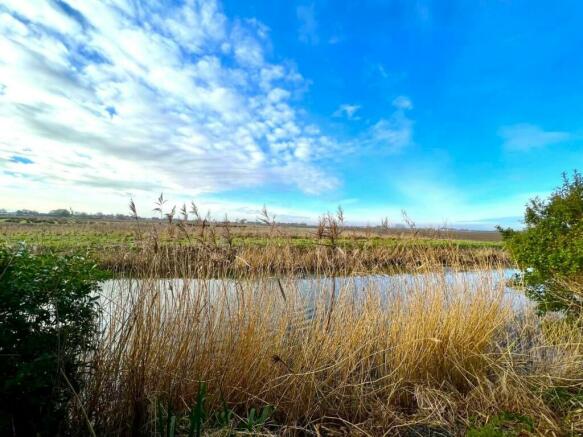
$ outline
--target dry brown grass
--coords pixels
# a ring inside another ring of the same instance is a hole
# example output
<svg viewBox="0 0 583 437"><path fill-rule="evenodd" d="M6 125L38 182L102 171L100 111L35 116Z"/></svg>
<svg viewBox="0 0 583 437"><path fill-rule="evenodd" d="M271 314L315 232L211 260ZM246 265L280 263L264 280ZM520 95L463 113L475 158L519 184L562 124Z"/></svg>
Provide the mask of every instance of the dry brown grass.
<svg viewBox="0 0 583 437"><path fill-rule="evenodd" d="M339 275L372 274L400 271L422 270L430 266L436 266L458 268L474 268L484 264L511 265L504 250L492 248L477 248L465 249L450 245L435 247L419 244L396 244L392 247L378 247L345 249L339 248L333 249L318 246L309 248L298 247L285 244L270 244L263 247L249 246L236 248L192 246L185 245L160 247L155 250L141 249L130 251L126 249L113 249L101 252L99 261L103 267L115 272L149 276L154 274L163 277L181 275L204 277L279 275L335 274Z"/></svg>
<svg viewBox="0 0 583 437"><path fill-rule="evenodd" d="M529 312L519 313L505 301L500 265L482 264L484 272L470 279L463 275L453 282L442 265L424 254L418 254L420 274L396 286L373 284L357 291L351 281L334 287L328 278L335 269L321 269L314 293L307 294L295 277L273 276L262 269L240 278L227 279L218 272L219 279L192 279L191 262L185 262L173 273L183 281L161 281L153 274L141 280L128 279L120 289L102 299L109 302L102 324L105 328L98 353L93 357L94 371L83 394L85 409L92 418L94 429L106 434L156 433L156 404L170 405L177 415L187 416L195 404L201 381L208 385L208 411L221 411L224 404L243 419L252 407L274 406L273 425L261 431L287 435L328 433L332 430L359 435L404 435L412 426L441 427L461 436L473 423L485 422L504 411L533 417L538 434L559 435L580 425L576 419L562 417L545 399L545 393L555 387L575 388L583 382L583 339L580 331L561 321L543 319ZM155 272L156 264L147 273Z"/></svg>

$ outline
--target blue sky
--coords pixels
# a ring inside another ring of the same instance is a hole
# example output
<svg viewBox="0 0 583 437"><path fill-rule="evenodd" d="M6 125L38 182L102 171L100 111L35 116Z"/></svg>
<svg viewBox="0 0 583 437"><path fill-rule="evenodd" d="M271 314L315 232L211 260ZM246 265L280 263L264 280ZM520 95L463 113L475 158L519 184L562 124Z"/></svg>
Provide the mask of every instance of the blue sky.
<svg viewBox="0 0 583 437"><path fill-rule="evenodd" d="M146 216L151 214L152 201L161 190L176 204L192 199L216 215L253 218L264 203L283 220L309 221L342 203L350 222L375 224L383 217L398 223L403 208L417 223L491 229L495 224L518 224L525 203L531 196L548 194L560 181L561 172L583 167L583 56L579 55L583 44L583 6L578 2L497 1L479 2L455 1L226 1L37 0L4 0L0 10L0 207L46 209L65 207L87 211L124 212L131 195Z"/></svg>

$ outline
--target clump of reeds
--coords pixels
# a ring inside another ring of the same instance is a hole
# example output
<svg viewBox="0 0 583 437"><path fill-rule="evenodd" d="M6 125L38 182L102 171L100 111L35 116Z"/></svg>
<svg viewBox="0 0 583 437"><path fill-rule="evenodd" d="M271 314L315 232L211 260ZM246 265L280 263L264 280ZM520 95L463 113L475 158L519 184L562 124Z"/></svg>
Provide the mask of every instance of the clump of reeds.
<svg viewBox="0 0 583 437"><path fill-rule="evenodd" d="M203 277L230 277L253 276L264 274L279 275L330 274L340 275L385 273L391 271L422 269L426 266L460 268L470 268L484 264L509 265L509 259L501 247L466 248L439 231L422 233L404 213L409 232L396 236L384 236L386 221L379 229L379 235L364 237L345 228L343 208L339 207L336 213L322 215L314 229L302 234L278 225L275 217L264 206L258 217L259 226L250 232L225 218L219 221L213 219L209 213L203 216L193 201L188 209L185 204L180 208L178 217L176 206L164 210L167 200L161 194L154 207L161 221L141 223L135 204L130 201L130 211L136 222L135 244L129 248L123 245L99 251L96 256L103 267L118 273L169 276L185 275ZM294 242L299 235L303 240L302 245Z"/></svg>
<svg viewBox="0 0 583 437"><path fill-rule="evenodd" d="M156 434L160 404L178 416L188 417L196 406L201 386L206 387L206 426L211 429L217 426L217 414L227 411L230 425L244 423L249 412L268 407L274 411L264 429L279 434L317 433L319 429L336 429L372 435L395 435L411 426L444 427L457 434L504 411L532 417L541 432L560 433L566 424L546 398L555 387L573 388L583 380L583 346L581 334L558 321L543 320L526 310L513 308L506 296L502 273L496 266L483 265L484 272L452 279L441 267L425 265L418 274L391 286L379 282L359 289L356 282L335 280L329 276L315 276L308 291L296 277L276 278L262 273L242 279L194 279L186 274L169 281L154 277L124 280L102 298L109 303L103 322L104 331L99 351L94 358L94 372L83 398L94 428L105 433L129 434L135 431Z"/></svg>

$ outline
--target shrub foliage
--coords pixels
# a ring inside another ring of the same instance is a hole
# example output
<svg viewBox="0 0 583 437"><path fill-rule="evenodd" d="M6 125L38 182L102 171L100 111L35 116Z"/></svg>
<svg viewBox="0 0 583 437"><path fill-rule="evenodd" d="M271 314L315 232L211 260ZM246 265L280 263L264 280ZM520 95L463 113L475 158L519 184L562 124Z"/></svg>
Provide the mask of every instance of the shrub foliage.
<svg viewBox="0 0 583 437"><path fill-rule="evenodd" d="M572 315L581 314L583 309L582 289L583 281L583 176L576 170L570 178L564 173L562 185L555 190L547 200L532 199L526 209L524 219L526 227L521 231L499 228L507 247L523 272L523 277L529 297L537 301L541 312L562 310Z"/></svg>
<svg viewBox="0 0 583 437"><path fill-rule="evenodd" d="M96 294L99 276L92 263L79 256L34 255L24 248L10 249L0 246L0 435L57 435L65 432L67 409L74 395L81 388L87 355L95 345L97 314Z"/></svg>

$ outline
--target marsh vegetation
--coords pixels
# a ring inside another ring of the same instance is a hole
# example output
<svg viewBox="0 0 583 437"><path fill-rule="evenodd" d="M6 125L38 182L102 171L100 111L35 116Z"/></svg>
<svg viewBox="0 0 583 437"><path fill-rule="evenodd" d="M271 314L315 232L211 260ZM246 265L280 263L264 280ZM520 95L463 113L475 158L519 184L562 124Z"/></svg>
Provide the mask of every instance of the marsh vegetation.
<svg viewBox="0 0 583 437"><path fill-rule="evenodd" d="M50 284L56 290L80 289L81 301L97 305L87 307L82 349L55 348L47 364L47 386L60 386L61 433L87 435L402 435L581 435L583 424L583 318L574 310L543 311L520 293L534 283L518 275L509 283L508 268L527 267L509 257L500 243L463 241L412 229L397 235L382 229L373 232L345 229L343 212L325 215L314 229L295 233L283 228L264 210L262 227L238 229L226 220L215 222L185 209L182 217L172 208L158 210L163 220L142 222L133 204L134 223L122 227L128 239L100 230L101 224L59 224L55 229L4 225L5 247L0 267L3 313L24 313L15 331L52 336L47 324L26 325L33 318L17 299L7 300L9 289L13 296L32 292L23 278L34 282L54 270ZM2 428L22 436L22 410L14 411L14 405L2 403ZM41 304L58 328L62 320L51 316L73 309L55 290ZM85 251L84 268L50 270L71 260L68 251ZM5 381L19 381L19 359L2 368ZM61 344L76 344L72 331L57 330ZM44 424L32 408L27 419L41 428ZM63 369L62 356L68 356L76 364ZM568 285L575 294L581 289L574 278ZM16 246L16 240L29 240L29 249ZM523 296L518 306L512 298L513 294ZM85 239L93 240L88 246L76 244ZM108 235L96 245L97 235ZM11 354L22 354L15 345ZM20 271L30 265L25 276Z"/></svg>

